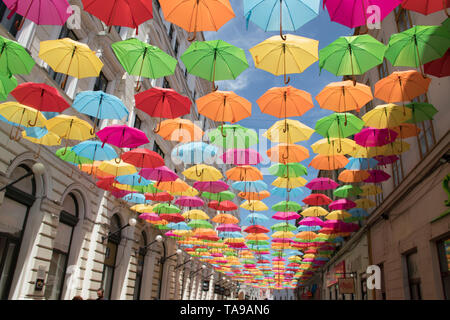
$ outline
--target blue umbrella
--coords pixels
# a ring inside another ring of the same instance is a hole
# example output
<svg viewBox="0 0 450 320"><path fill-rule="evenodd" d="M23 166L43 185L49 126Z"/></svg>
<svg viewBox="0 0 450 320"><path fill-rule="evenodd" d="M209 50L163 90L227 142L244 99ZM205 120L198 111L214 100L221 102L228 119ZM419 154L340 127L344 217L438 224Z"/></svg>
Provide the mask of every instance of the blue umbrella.
<svg viewBox="0 0 450 320"><path fill-rule="evenodd" d="M370 158L371 159L361 158L354 158L350 157L348 163L345 167L345 169L350 170L366 170L375 168L377 166L378 162L377 160Z"/></svg>
<svg viewBox="0 0 450 320"><path fill-rule="evenodd" d="M167 225L170 229L179 230L191 230L191 226L190 228L185 222L174 223L172 222Z"/></svg>
<svg viewBox="0 0 450 320"><path fill-rule="evenodd" d="M267 190L267 185L265 182L261 181L237 181L239 182L234 182L232 185L233 188L240 191L251 192L260 192L266 190Z"/></svg>
<svg viewBox="0 0 450 320"><path fill-rule="evenodd" d="M333 243L341 242L344 242L344 238L340 236L337 237L332 240Z"/></svg>
<svg viewBox="0 0 450 320"><path fill-rule="evenodd" d="M47 120L49 120L61 114L57 112L45 111L41 111L41 112Z"/></svg>
<svg viewBox="0 0 450 320"><path fill-rule="evenodd" d="M253 213L249 215L246 218L245 222L251 224L261 224L270 219L262 214L257 213Z"/></svg>
<svg viewBox="0 0 450 320"><path fill-rule="evenodd" d="M246 18L248 28L248 22L251 21L266 31L276 31L280 30L280 35L282 35L282 30L292 31L296 30L319 15L320 0L244 0L244 15Z"/></svg>
<svg viewBox="0 0 450 320"><path fill-rule="evenodd" d="M137 193L132 193L120 198L128 202L137 203L139 204L150 203L150 201L146 201L145 197L143 194Z"/></svg>
<svg viewBox="0 0 450 320"><path fill-rule="evenodd" d="M241 233L236 231L237 232L222 232L217 235L221 238L241 238L243 237Z"/></svg>
<svg viewBox="0 0 450 320"><path fill-rule="evenodd" d="M94 161L99 160L97 161L111 160L118 157L118 156L114 149L110 145L106 144L103 145L103 143L99 141L84 141L72 147L72 151L76 153L78 156L83 157L90 159Z"/></svg>
<svg viewBox="0 0 450 320"><path fill-rule="evenodd" d="M99 119L116 119L120 120L124 117L129 115L129 111L120 99L110 94L108 94L102 91L83 91L76 96L72 106L74 108L81 113L86 114L92 117ZM94 121L94 125L96 125L98 121Z"/></svg>
<svg viewBox="0 0 450 320"><path fill-rule="evenodd" d="M43 127L25 127L26 134L28 137L32 137L38 139L39 139L46 135L48 132L47 128Z"/></svg>
<svg viewBox="0 0 450 320"><path fill-rule="evenodd" d="M284 199L287 198L288 193L290 197L291 198L297 198L303 195L303 191L302 191L301 187L295 188L290 189L289 193L286 188L273 187L270 194L275 195Z"/></svg>
<svg viewBox="0 0 450 320"><path fill-rule="evenodd" d="M144 186L148 185L152 182L151 181L146 179L135 173L136 174L131 174L127 175L117 176L115 180L121 184L133 186Z"/></svg>
<svg viewBox="0 0 450 320"><path fill-rule="evenodd" d="M354 217L365 217L369 216L369 213L365 210L361 208L353 208L349 210L348 209L348 214L349 213Z"/></svg>
<svg viewBox="0 0 450 320"><path fill-rule="evenodd" d="M215 146L207 144L203 142L190 142L179 146L173 149L171 154L172 158L178 159L186 164L211 163L209 162L216 156L218 152L218 148Z"/></svg>
<svg viewBox="0 0 450 320"><path fill-rule="evenodd" d="M297 231L301 232L304 231L317 231L321 229L321 227L319 226L308 226L300 225L297 229Z"/></svg>

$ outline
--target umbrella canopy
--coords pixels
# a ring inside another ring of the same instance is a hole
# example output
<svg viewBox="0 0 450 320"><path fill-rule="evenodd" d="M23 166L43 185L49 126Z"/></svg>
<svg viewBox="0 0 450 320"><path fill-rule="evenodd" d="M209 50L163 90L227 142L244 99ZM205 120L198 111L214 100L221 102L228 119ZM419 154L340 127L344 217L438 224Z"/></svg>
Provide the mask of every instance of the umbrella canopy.
<svg viewBox="0 0 450 320"><path fill-rule="evenodd" d="M267 184L263 181L239 181L233 183L232 186L234 189L245 192L260 192L266 190L267 190Z"/></svg>
<svg viewBox="0 0 450 320"><path fill-rule="evenodd" d="M194 210L190 210L183 213L182 216L187 219L196 220L208 220L209 218L209 217L204 211L195 209Z"/></svg>
<svg viewBox="0 0 450 320"><path fill-rule="evenodd" d="M317 206L313 206L307 208L301 212L301 215L307 217L315 217L324 216L328 214L328 211L321 207Z"/></svg>
<svg viewBox="0 0 450 320"><path fill-rule="evenodd" d="M215 146L207 144L203 142L189 142L178 146L172 150L171 154L172 158L183 162L186 164L192 164L205 162L208 163L212 163L214 159L218 152L218 148Z"/></svg>
<svg viewBox="0 0 450 320"><path fill-rule="evenodd" d="M152 193L144 193L146 200L154 201L158 202L171 201L175 198L167 192L156 192Z"/></svg>
<svg viewBox="0 0 450 320"><path fill-rule="evenodd" d="M384 105L380 105L376 107L362 116L362 120L363 120L366 126L372 127L380 129L398 126L408 120L412 118L412 110L405 108L392 104L386 104Z"/></svg>
<svg viewBox="0 0 450 320"><path fill-rule="evenodd" d="M201 140L204 133L201 129L190 120L177 118L178 119L170 119L162 121L159 128L157 132L163 139L170 141L184 142L199 141Z"/></svg>
<svg viewBox="0 0 450 320"><path fill-rule="evenodd" d="M306 204L313 206L318 206L327 205L333 201L327 196L323 194L317 193L316 194L312 194L304 198L302 201Z"/></svg>
<svg viewBox="0 0 450 320"><path fill-rule="evenodd" d="M449 48L442 58L434 60L425 64L424 66L424 70L425 74L433 75L433 76L441 78L450 76L450 50Z"/></svg>
<svg viewBox="0 0 450 320"><path fill-rule="evenodd" d="M282 201L272 206L271 209L274 211L288 212L293 211L297 211L302 210L302 209L301 205L293 201Z"/></svg>
<svg viewBox="0 0 450 320"><path fill-rule="evenodd" d="M7 100L9 93L15 88L16 88L18 83L16 78L13 75L9 74L10 75L4 74L0 74L0 101L2 101ZM4 121L6 120L2 119L0 120ZM20 102L19 99L18 102Z"/></svg>
<svg viewBox="0 0 450 320"><path fill-rule="evenodd" d="M265 211L269 209L266 204L265 205L262 201L256 200L247 200L240 205L241 208L254 212L255 211Z"/></svg>
<svg viewBox="0 0 450 320"><path fill-rule="evenodd" d="M261 155L256 150L252 149L228 149L221 157L224 163L228 164L241 165L256 165L260 163L263 159Z"/></svg>
<svg viewBox="0 0 450 320"><path fill-rule="evenodd" d="M282 188L292 189L294 188L303 187L307 182L308 181L301 177L295 177L289 178L277 177L272 183L275 187Z"/></svg>
<svg viewBox="0 0 450 320"><path fill-rule="evenodd" d="M376 203L373 201L369 199L365 198L363 198L355 200L356 206L356 208L367 209L371 208L376 206Z"/></svg>
<svg viewBox="0 0 450 320"><path fill-rule="evenodd" d="M356 203L348 199L340 199L334 201L328 205L328 208L330 208L330 210L345 210L350 209L356 207Z"/></svg>
<svg viewBox="0 0 450 320"><path fill-rule="evenodd" d="M34 59L30 55L19 43L0 36L0 45L1 49L0 62L0 73L5 75L26 74L30 74L31 70L35 63ZM42 47L42 41L41 44Z"/></svg>
<svg viewBox="0 0 450 320"><path fill-rule="evenodd" d="M405 139L411 137L418 136L421 130L420 128L415 125L411 123L403 123L398 126L392 128L392 130L398 134L398 139ZM389 155L401 153L408 150L409 148L410 147L404 148L403 147L407 145L409 145L405 142L397 140L385 146L386 150L387 148L385 155ZM391 151L396 149L393 147L397 144L400 144L400 148L397 148L398 151Z"/></svg>
<svg viewBox="0 0 450 320"><path fill-rule="evenodd" d="M224 149L234 148L235 149L247 149L259 142L258 135L255 130L243 127L239 125L229 125L225 124L220 126L213 130L208 130L208 136L211 143L218 146L222 147Z"/></svg>
<svg viewBox="0 0 450 320"><path fill-rule="evenodd" d="M178 175L173 171L169 168L165 166L160 166L162 167L150 168L143 168L139 171L139 175L145 178L146 179L160 182L163 181L175 181L178 179Z"/></svg>
<svg viewBox="0 0 450 320"><path fill-rule="evenodd" d="M335 210L330 212L325 218L325 219L330 220L343 220L347 218L350 218L352 215L346 211L341 209L337 210Z"/></svg>
<svg viewBox="0 0 450 320"><path fill-rule="evenodd" d="M361 130L364 125L363 121L354 115L349 113L334 113L330 115L323 118L319 119L316 123L315 129L317 133L328 139L331 138L339 138L341 148L342 144L341 139L357 133Z"/></svg>
<svg viewBox="0 0 450 320"><path fill-rule="evenodd" d="M66 140L66 147L67 149L68 140L77 140L82 141L90 139L94 137L93 133L93 129L89 123L74 116L63 115L59 115L51 119L46 122L46 126L48 130L56 134L62 138ZM39 126L38 122L36 125Z"/></svg>
<svg viewBox="0 0 450 320"><path fill-rule="evenodd" d="M253 224L264 224L269 218L259 213L252 213L246 217L246 223Z"/></svg>
<svg viewBox="0 0 450 320"><path fill-rule="evenodd" d="M243 230L244 232L249 233L254 233L252 234L261 233L266 233L271 232L268 229L263 226L257 225L252 225ZM273 235L272 236L273 238Z"/></svg>
<svg viewBox="0 0 450 320"><path fill-rule="evenodd" d="M347 154L351 152L355 147L355 141L345 138L341 139L337 138L329 138L327 139L321 139L311 145L313 152L323 155L330 155Z"/></svg>
<svg viewBox="0 0 450 320"><path fill-rule="evenodd" d="M290 163L286 164L275 164L270 167L269 168L269 173L276 176L285 178L290 177L298 177L302 176L307 175L307 171L306 167L299 163Z"/></svg>
<svg viewBox="0 0 450 320"><path fill-rule="evenodd" d="M337 179L346 183L356 183L361 182L370 177L370 174L365 170L343 170L339 175Z"/></svg>
<svg viewBox="0 0 450 320"><path fill-rule="evenodd" d="M229 189L229 185L222 181L195 181L192 187L200 191L204 191L212 193L216 193L228 190Z"/></svg>
<svg viewBox="0 0 450 320"><path fill-rule="evenodd" d="M97 132L96 134L100 140L104 143L108 143L121 148L135 148L141 145L149 143L149 140L144 132L136 128L130 127L126 125L110 125Z"/></svg>
<svg viewBox="0 0 450 320"><path fill-rule="evenodd" d="M444 10L449 7L450 7L450 5L447 0L440 1L424 0L404 0L401 4L403 8L413 11L418 12L425 15L428 15L438 11Z"/></svg>
<svg viewBox="0 0 450 320"><path fill-rule="evenodd" d="M28 136L26 130L22 131L22 137L29 141L30 141L36 144L44 145L49 146L53 146L60 145L61 143L61 138L57 135L51 132L47 132L46 134L41 137L37 138ZM38 154L39 156L39 151Z"/></svg>
<svg viewBox="0 0 450 320"><path fill-rule="evenodd" d="M35 126L41 127L45 126L48 122L42 114L42 113L35 109L21 104L17 102L5 102L0 105L0 115L5 119L15 126L24 127L30 127L33 121ZM12 130L9 137L12 139Z"/></svg>
<svg viewBox="0 0 450 320"><path fill-rule="evenodd" d="M222 174L219 170L214 167L203 164L197 164L182 172L182 174L188 178L189 179L199 181L216 181L224 177L223 176Z"/></svg>
<svg viewBox="0 0 450 320"><path fill-rule="evenodd" d="M62 26L73 12L68 1L64 0L55 1L49 0L30 1L26 0L5 0L4 3L11 11L8 17L8 19L15 13L16 13L25 18L32 21L38 25L57 25ZM17 29L20 30L24 23L23 19L19 24Z"/></svg>
<svg viewBox="0 0 450 320"><path fill-rule="evenodd" d="M80 157L74 152L72 151L72 147L68 147L66 151L65 148L61 148L56 151L55 155L62 160L70 163L74 165L78 165L81 167L82 164L92 164L93 162L92 160L88 158Z"/></svg>
<svg viewBox="0 0 450 320"><path fill-rule="evenodd" d="M270 196L270 193L266 190L261 190L263 191L255 192L239 192L238 195L240 197L249 200L262 200Z"/></svg>
<svg viewBox="0 0 450 320"><path fill-rule="evenodd" d="M271 126L263 135L265 137L270 140L274 142L291 143L295 143L301 141L308 140L314 132L314 130L307 126L303 124L299 121L290 119L287 119L278 121Z"/></svg>
<svg viewBox="0 0 450 320"><path fill-rule="evenodd" d="M237 231L241 231L241 228L238 226L234 224L222 224L215 228L219 231L231 231L229 232ZM266 239L261 239L264 240L268 240ZM253 240L258 240L256 239L255 239Z"/></svg>
<svg viewBox="0 0 450 320"><path fill-rule="evenodd" d="M328 156L322 155L317 155L317 156L313 158L309 165L313 167L318 170L336 170L342 168L344 168L347 164L349 160L345 156L341 155Z"/></svg>
<svg viewBox="0 0 450 320"><path fill-rule="evenodd" d="M230 214L226 214L222 213L217 215L211 219L212 222L224 224L235 224L239 223L239 219L234 216Z"/></svg>
<svg viewBox="0 0 450 320"><path fill-rule="evenodd" d="M371 176L364 180L364 182L371 183L380 183L386 181L390 178L390 175L385 172L381 170L369 170L368 172L370 175Z"/></svg>
<svg viewBox="0 0 450 320"><path fill-rule="evenodd" d="M236 204L234 202L227 200L219 202L214 200L213 200L208 203L208 207L209 207L215 210L222 211L231 211L238 210L238 208Z"/></svg>
<svg viewBox="0 0 450 320"><path fill-rule="evenodd" d="M362 193L359 195L363 196L376 195L382 193L382 189L379 187L375 185L364 185L361 187Z"/></svg>
<svg viewBox="0 0 450 320"><path fill-rule="evenodd" d="M98 170L103 172L104 173L114 176L128 175L136 173L137 171L135 167L129 164L122 161L121 160L118 164L114 160L110 160L101 162L98 168Z"/></svg>
<svg viewBox="0 0 450 320"><path fill-rule="evenodd" d="M177 205L184 207L201 207L204 205L204 201L200 198L196 197L182 196L173 202Z"/></svg>
<svg viewBox="0 0 450 320"><path fill-rule="evenodd" d="M227 191L223 191L221 192L216 193L206 192L202 192L201 196L208 199L213 200L219 201L220 202L226 200L230 200L234 199L235 195L233 192Z"/></svg>
<svg viewBox="0 0 450 320"><path fill-rule="evenodd" d="M237 166L230 169L226 171L226 173L227 179L237 181L252 181L263 180L263 176L261 172L255 167L247 165L243 165L245 166Z"/></svg>
<svg viewBox="0 0 450 320"><path fill-rule="evenodd" d="M125 162L129 163L137 167L142 168L155 168L159 167L164 166L164 159L157 153L153 151L146 149L141 148L137 148L126 152L121 155L121 159Z"/></svg>
<svg viewBox="0 0 450 320"><path fill-rule="evenodd" d="M392 142L397 138L398 134L393 130L386 128L382 129L370 128L363 128L359 133L355 134L354 138L356 143L361 146L366 147L373 147L382 146L388 144Z"/></svg>
<svg viewBox="0 0 450 320"><path fill-rule="evenodd" d="M306 218L301 219L299 223L300 226L323 226L323 222L322 219L319 218L314 216L310 216Z"/></svg>
<svg viewBox="0 0 450 320"><path fill-rule="evenodd" d="M164 203L160 203L153 207L153 210L154 212L159 214L164 213L179 213L181 210L177 207L176 206Z"/></svg>
<svg viewBox="0 0 450 320"><path fill-rule="evenodd" d="M408 120L407 123L419 123L428 120L432 120L434 116L438 111L434 106L428 103L412 103L405 106L406 107L410 109L411 109L412 113L411 119Z"/></svg>
<svg viewBox="0 0 450 320"><path fill-rule="evenodd" d="M266 152L270 160L276 162L285 164L290 163L300 162L304 160L309 157L309 151L304 147L299 145L293 144L280 143L276 146L271 148Z"/></svg>
<svg viewBox="0 0 450 320"><path fill-rule="evenodd" d="M339 185L339 184L332 180L328 178L314 178L316 179L312 179L309 183L305 185L308 188L312 190L325 190L336 189Z"/></svg>
<svg viewBox="0 0 450 320"><path fill-rule="evenodd" d="M84 141L72 147L72 151L80 157L87 158L94 161L99 160L101 161L106 160L111 160L117 157L117 154L114 149L110 146L106 144L102 144L101 142L97 141Z"/></svg>
<svg viewBox="0 0 450 320"><path fill-rule="evenodd" d="M198 112L208 118L214 121L227 122L234 123L251 116L251 103L244 98L237 95L231 91L214 91L196 100Z"/></svg>
<svg viewBox="0 0 450 320"><path fill-rule="evenodd" d="M340 187L339 187L333 191L333 194L337 197L345 198L358 196L359 195L363 192L358 186L348 185L344 185Z"/></svg>

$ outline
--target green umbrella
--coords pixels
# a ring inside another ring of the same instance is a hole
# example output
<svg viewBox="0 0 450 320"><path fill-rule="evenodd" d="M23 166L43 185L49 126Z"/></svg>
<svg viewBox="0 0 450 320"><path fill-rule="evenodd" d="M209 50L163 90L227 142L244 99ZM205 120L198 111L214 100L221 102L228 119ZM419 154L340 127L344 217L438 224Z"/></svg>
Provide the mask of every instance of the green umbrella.
<svg viewBox="0 0 450 320"><path fill-rule="evenodd" d="M406 121L408 123L417 123L422 122L428 120L432 120L434 116L438 111L439 110L436 110L434 106L428 103L412 103L405 106L406 107L412 109L412 118Z"/></svg>
<svg viewBox="0 0 450 320"><path fill-rule="evenodd" d="M362 216L353 216L348 218L343 219L343 223L344 222L348 223L357 221L362 220L365 218Z"/></svg>
<svg viewBox="0 0 450 320"><path fill-rule="evenodd" d="M245 51L222 40L214 40L210 41L195 41L183 54L180 58L186 67L188 72L199 77L213 82L213 90L216 90L215 83L216 80L230 80L234 79L246 69L248 68L248 63L246 58Z"/></svg>
<svg viewBox="0 0 450 320"><path fill-rule="evenodd" d="M245 242L248 244L259 245L270 245L270 242L265 240L249 240Z"/></svg>
<svg viewBox="0 0 450 320"><path fill-rule="evenodd" d="M362 190L358 186L348 185L343 185L334 190L333 193L336 197L339 197L344 198L356 196L362 193L364 191Z"/></svg>
<svg viewBox="0 0 450 320"><path fill-rule="evenodd" d="M217 193L204 192L200 195L203 197L211 200L215 200L220 202L223 201L228 200L232 200L235 196L236 195L232 192L228 191L224 191Z"/></svg>
<svg viewBox="0 0 450 320"><path fill-rule="evenodd" d="M58 149L55 153L56 156L62 160L70 163L74 165L80 166L83 164L92 164L93 160L83 157L79 157L76 153L72 151L72 147L68 147L66 153L65 150L67 148L62 148Z"/></svg>
<svg viewBox="0 0 450 320"><path fill-rule="evenodd" d="M371 36L367 34L365 35L340 37L329 45L319 51L319 57L320 61L319 66L321 71L324 68L337 76L350 75L360 75L383 62L384 54L386 50L386 46Z"/></svg>
<svg viewBox="0 0 450 320"><path fill-rule="evenodd" d="M259 142L258 135L255 130L247 128L237 124L232 125L222 125L213 130L209 131L208 134L209 139L212 144L222 147L224 149L234 148L234 149L238 148L247 149Z"/></svg>
<svg viewBox="0 0 450 320"><path fill-rule="evenodd" d="M275 164L270 167L269 168L269 173L276 176L285 178L290 177L297 177L307 175L307 170L305 166L299 163L289 163L287 164Z"/></svg>
<svg viewBox="0 0 450 320"><path fill-rule="evenodd" d="M274 205L273 205L271 209L274 211L281 212L295 212L301 210L302 210L302 206L299 204L295 202L291 201L282 201L278 203Z"/></svg>
<svg viewBox="0 0 450 320"><path fill-rule="evenodd" d="M295 226L286 222L281 222L283 223L278 223L272 226L271 227L272 230L277 231L293 231L297 229Z"/></svg>
<svg viewBox="0 0 450 320"><path fill-rule="evenodd" d="M153 224L153 228L154 227L160 230L170 230L170 228L165 225L157 225Z"/></svg>
<svg viewBox="0 0 450 320"><path fill-rule="evenodd" d="M440 25L445 28L449 31L450 31L450 18L448 18Z"/></svg>
<svg viewBox="0 0 450 320"><path fill-rule="evenodd" d="M208 221L204 220L192 220L186 224L193 229L198 228L208 228L213 229L213 226Z"/></svg>
<svg viewBox="0 0 450 320"><path fill-rule="evenodd" d="M154 184L148 184L150 185L140 186L134 186L133 189L141 193L151 193L155 194L163 191L156 188Z"/></svg>
<svg viewBox="0 0 450 320"><path fill-rule="evenodd" d="M176 206L165 203L158 203L153 209L153 211L159 214L164 214L179 213L181 210Z"/></svg>
<svg viewBox="0 0 450 320"><path fill-rule="evenodd" d="M397 34L391 35L385 57L391 62L393 66L399 66L421 68L423 64L433 61L442 57L450 46L450 33L445 27L439 26L415 26L405 31Z"/></svg>
<svg viewBox="0 0 450 320"><path fill-rule="evenodd" d="M8 100L7 99L9 94L13 89L17 87L18 83L16 79L13 75L0 74L0 101Z"/></svg>
<svg viewBox="0 0 450 320"><path fill-rule="evenodd" d="M128 74L135 75L139 77L137 82L136 91L140 91L140 77L142 76L148 78L155 79L170 75L172 75L175 71L177 60L157 47L141 41L136 38L131 38L126 40L113 43L111 46L117 58Z"/></svg>
<svg viewBox="0 0 450 320"><path fill-rule="evenodd" d="M25 48L21 46L18 42L10 40L0 36L0 74L30 74L31 70L35 63L34 59L30 55Z"/></svg>

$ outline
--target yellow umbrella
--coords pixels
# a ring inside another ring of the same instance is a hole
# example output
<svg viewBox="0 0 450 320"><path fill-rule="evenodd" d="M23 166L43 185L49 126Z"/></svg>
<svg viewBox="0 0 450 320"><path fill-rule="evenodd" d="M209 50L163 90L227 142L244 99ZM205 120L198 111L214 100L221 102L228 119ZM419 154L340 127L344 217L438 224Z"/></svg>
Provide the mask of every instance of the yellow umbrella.
<svg viewBox="0 0 450 320"><path fill-rule="evenodd" d="M39 144L39 148L37 153L35 154L34 158L38 158L41 150L41 145L52 146L60 145L61 141L61 138L57 135L51 132L49 132L40 138L31 137L27 136L26 131L22 131L22 137L36 144Z"/></svg>
<svg viewBox="0 0 450 320"><path fill-rule="evenodd" d="M357 204L356 206L357 208L368 209L376 206L376 203L373 201L369 199L365 198L361 198L353 201Z"/></svg>
<svg viewBox="0 0 450 320"><path fill-rule="evenodd" d="M196 189L190 186L189 187L187 190L183 191L171 192L172 195L177 196L195 196L199 194L199 191Z"/></svg>
<svg viewBox="0 0 450 320"><path fill-rule="evenodd" d="M269 210L269 209L265 203L261 201L257 200L247 200L241 204L240 207L250 211L262 211Z"/></svg>
<svg viewBox="0 0 450 320"><path fill-rule="evenodd" d="M194 234L192 230L172 230L173 233L180 236L185 237L192 236Z"/></svg>
<svg viewBox="0 0 450 320"><path fill-rule="evenodd" d="M307 208L300 213L303 216L309 217L313 217L324 216L328 214L328 211L321 207L317 206L313 206Z"/></svg>
<svg viewBox="0 0 450 320"><path fill-rule="evenodd" d="M351 214L344 210L337 210L330 212L325 218L325 219L330 220L344 220L344 219L352 217L352 215Z"/></svg>
<svg viewBox="0 0 450 320"><path fill-rule="evenodd" d="M62 39L42 41L40 43L39 57L45 62L56 72L67 74L61 85L63 89L69 75L80 79L88 77L98 77L103 65L100 59L96 55L86 44L68 38Z"/></svg>
<svg viewBox="0 0 450 320"><path fill-rule="evenodd" d="M149 213L153 212L153 208L154 206L146 204L137 204L130 207L130 211L131 210L141 213Z"/></svg>
<svg viewBox="0 0 450 320"><path fill-rule="evenodd" d="M385 146L375 147L364 147L357 144L356 144L355 148L349 153L348 154L354 158L372 158L378 155L382 155L384 151Z"/></svg>
<svg viewBox="0 0 450 320"><path fill-rule="evenodd" d="M364 196L375 195L382 193L382 189L381 188L377 186L372 184L367 184L369 185L363 185L361 188L362 192L363 191L360 195Z"/></svg>
<svg viewBox="0 0 450 320"><path fill-rule="evenodd" d="M113 187L117 188L118 189L132 192L136 192L136 191L133 187L133 186L125 184L115 183L113 183Z"/></svg>
<svg viewBox="0 0 450 320"><path fill-rule="evenodd" d="M188 178L188 179L200 181L216 181L224 177L222 174L219 170L214 167L208 165L202 164L197 164L182 172L182 174Z"/></svg>
<svg viewBox="0 0 450 320"><path fill-rule="evenodd" d="M278 36L271 37L249 49L255 63L255 67L271 73L277 76L284 75L284 81L286 85L289 81L290 78L286 79L286 74L301 73L312 64L319 60L318 49L319 42L316 40L290 34L287 34L285 40Z"/></svg>
<svg viewBox="0 0 450 320"><path fill-rule="evenodd" d="M272 234L272 238L290 238L294 237L294 234L292 232L288 231L278 231Z"/></svg>
<svg viewBox="0 0 450 320"><path fill-rule="evenodd" d="M307 180L301 177L287 178L281 177L277 177L272 183L273 186L281 188L288 188L290 189L304 186L307 182Z"/></svg>
<svg viewBox="0 0 450 320"><path fill-rule="evenodd" d="M340 155L348 154L352 152L356 146L355 141L350 139L344 138L331 138L327 139L321 139L311 145L313 152L319 154L328 156L331 155L335 155L342 154Z"/></svg>
<svg viewBox="0 0 450 320"><path fill-rule="evenodd" d="M119 163L116 163L115 158L114 160L104 161L98 166L98 170L102 171L104 173L109 174L115 176L127 175L136 173L137 169L132 165L122 161L121 159Z"/></svg>
<svg viewBox="0 0 450 320"><path fill-rule="evenodd" d="M394 155L398 155L409 150L410 148L410 144L402 140L397 140L384 146L382 147L384 147L381 154L379 155L386 155L384 156Z"/></svg>
<svg viewBox="0 0 450 320"><path fill-rule="evenodd" d="M194 210L190 210L183 213L182 216L187 219L200 220L206 220L210 218L204 211L196 209L192 209Z"/></svg>
<svg viewBox="0 0 450 320"><path fill-rule="evenodd" d="M401 124L412 118L412 111L410 108L406 108L393 104L386 104L384 105L380 105L376 107L362 116L362 120L364 121L366 126L380 129L399 126Z"/></svg>
<svg viewBox="0 0 450 320"><path fill-rule="evenodd" d="M19 126L31 127L36 118L37 119L34 126L41 127L45 126L47 120L42 114L42 113L35 109L21 104L17 102L7 102L0 104L0 115L4 117L7 120ZM21 140L19 135L20 131L19 129L14 137L13 133L14 127L12 127L10 133L10 139L16 141Z"/></svg>
<svg viewBox="0 0 450 320"><path fill-rule="evenodd" d="M287 119L285 120L280 120L274 123L263 135L265 137L269 140L274 142L287 143L296 143L296 142L308 140L314 132L314 129L311 128L296 120Z"/></svg>

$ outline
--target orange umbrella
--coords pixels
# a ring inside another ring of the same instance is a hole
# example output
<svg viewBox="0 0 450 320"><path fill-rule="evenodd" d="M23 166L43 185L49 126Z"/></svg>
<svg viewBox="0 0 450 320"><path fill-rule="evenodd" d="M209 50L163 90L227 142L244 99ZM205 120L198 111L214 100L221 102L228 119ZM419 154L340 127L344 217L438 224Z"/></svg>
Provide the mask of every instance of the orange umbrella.
<svg viewBox="0 0 450 320"><path fill-rule="evenodd" d="M160 190L166 191L170 193L180 192L187 191L190 187L187 183L182 180L178 178L174 181L162 181L155 184L155 187Z"/></svg>
<svg viewBox="0 0 450 320"><path fill-rule="evenodd" d="M398 139L405 139L411 137L418 136L421 130L421 129L414 124L407 123L403 123L396 127L391 128L398 133Z"/></svg>
<svg viewBox="0 0 450 320"><path fill-rule="evenodd" d="M291 86L285 87L274 87L265 92L257 101L257 102L262 112L279 118L283 118L301 116L314 106L311 95L305 91L297 89Z"/></svg>
<svg viewBox="0 0 450 320"><path fill-rule="evenodd" d="M250 240L255 240L260 241L265 240L269 240L269 236L266 235L262 233L251 233L246 236L245 239Z"/></svg>
<svg viewBox="0 0 450 320"><path fill-rule="evenodd" d="M212 222L219 223L231 224L235 224L239 223L239 219L234 216L230 214L226 214L222 213L215 216L215 217L211 219Z"/></svg>
<svg viewBox="0 0 450 320"><path fill-rule="evenodd" d="M317 155L317 156L313 158L309 165L319 170L334 170L338 169L343 168L346 166L349 161L348 158L342 155L324 156L326 155Z"/></svg>
<svg viewBox="0 0 450 320"><path fill-rule="evenodd" d="M252 181L263 180L263 176L259 169L255 167L247 165L243 165L245 166L237 166L230 169L226 171L226 173L227 179L231 180L240 181Z"/></svg>
<svg viewBox="0 0 450 320"><path fill-rule="evenodd" d="M284 163L300 162L304 160L309 157L309 151L304 147L299 145L293 144L280 143L276 146L271 148L266 152L271 161L275 162Z"/></svg>
<svg viewBox="0 0 450 320"><path fill-rule="evenodd" d="M239 191L238 196L247 200L262 200L269 197L270 195L270 193L268 191L264 190L265 191L257 192L240 192Z"/></svg>
<svg viewBox="0 0 450 320"><path fill-rule="evenodd" d="M347 112L351 110L355 110L359 111L362 107L373 99L373 95L369 86L359 83L354 84L352 80L346 80L348 81L334 82L329 84L315 97L321 108L331 110L337 112Z"/></svg>
<svg viewBox="0 0 450 320"><path fill-rule="evenodd" d="M156 132L164 139L170 141L185 142L196 141L200 141L204 133L202 130L191 121L187 119L182 119L179 118L175 119L171 119L165 120L161 122L159 131Z"/></svg>
<svg viewBox="0 0 450 320"><path fill-rule="evenodd" d="M397 71L386 77L378 81L375 85L375 97L389 103L409 101L427 92L431 81L431 78L424 78L421 73L415 70L411 70L407 71Z"/></svg>
<svg viewBox="0 0 450 320"><path fill-rule="evenodd" d="M365 180L370 177L370 175L367 171L363 170L344 170L339 174L338 179L339 180L348 183L354 183L361 182Z"/></svg>
<svg viewBox="0 0 450 320"><path fill-rule="evenodd" d="M316 238L317 236L317 234L311 231L302 231L295 235L295 238L305 240L312 240Z"/></svg>

